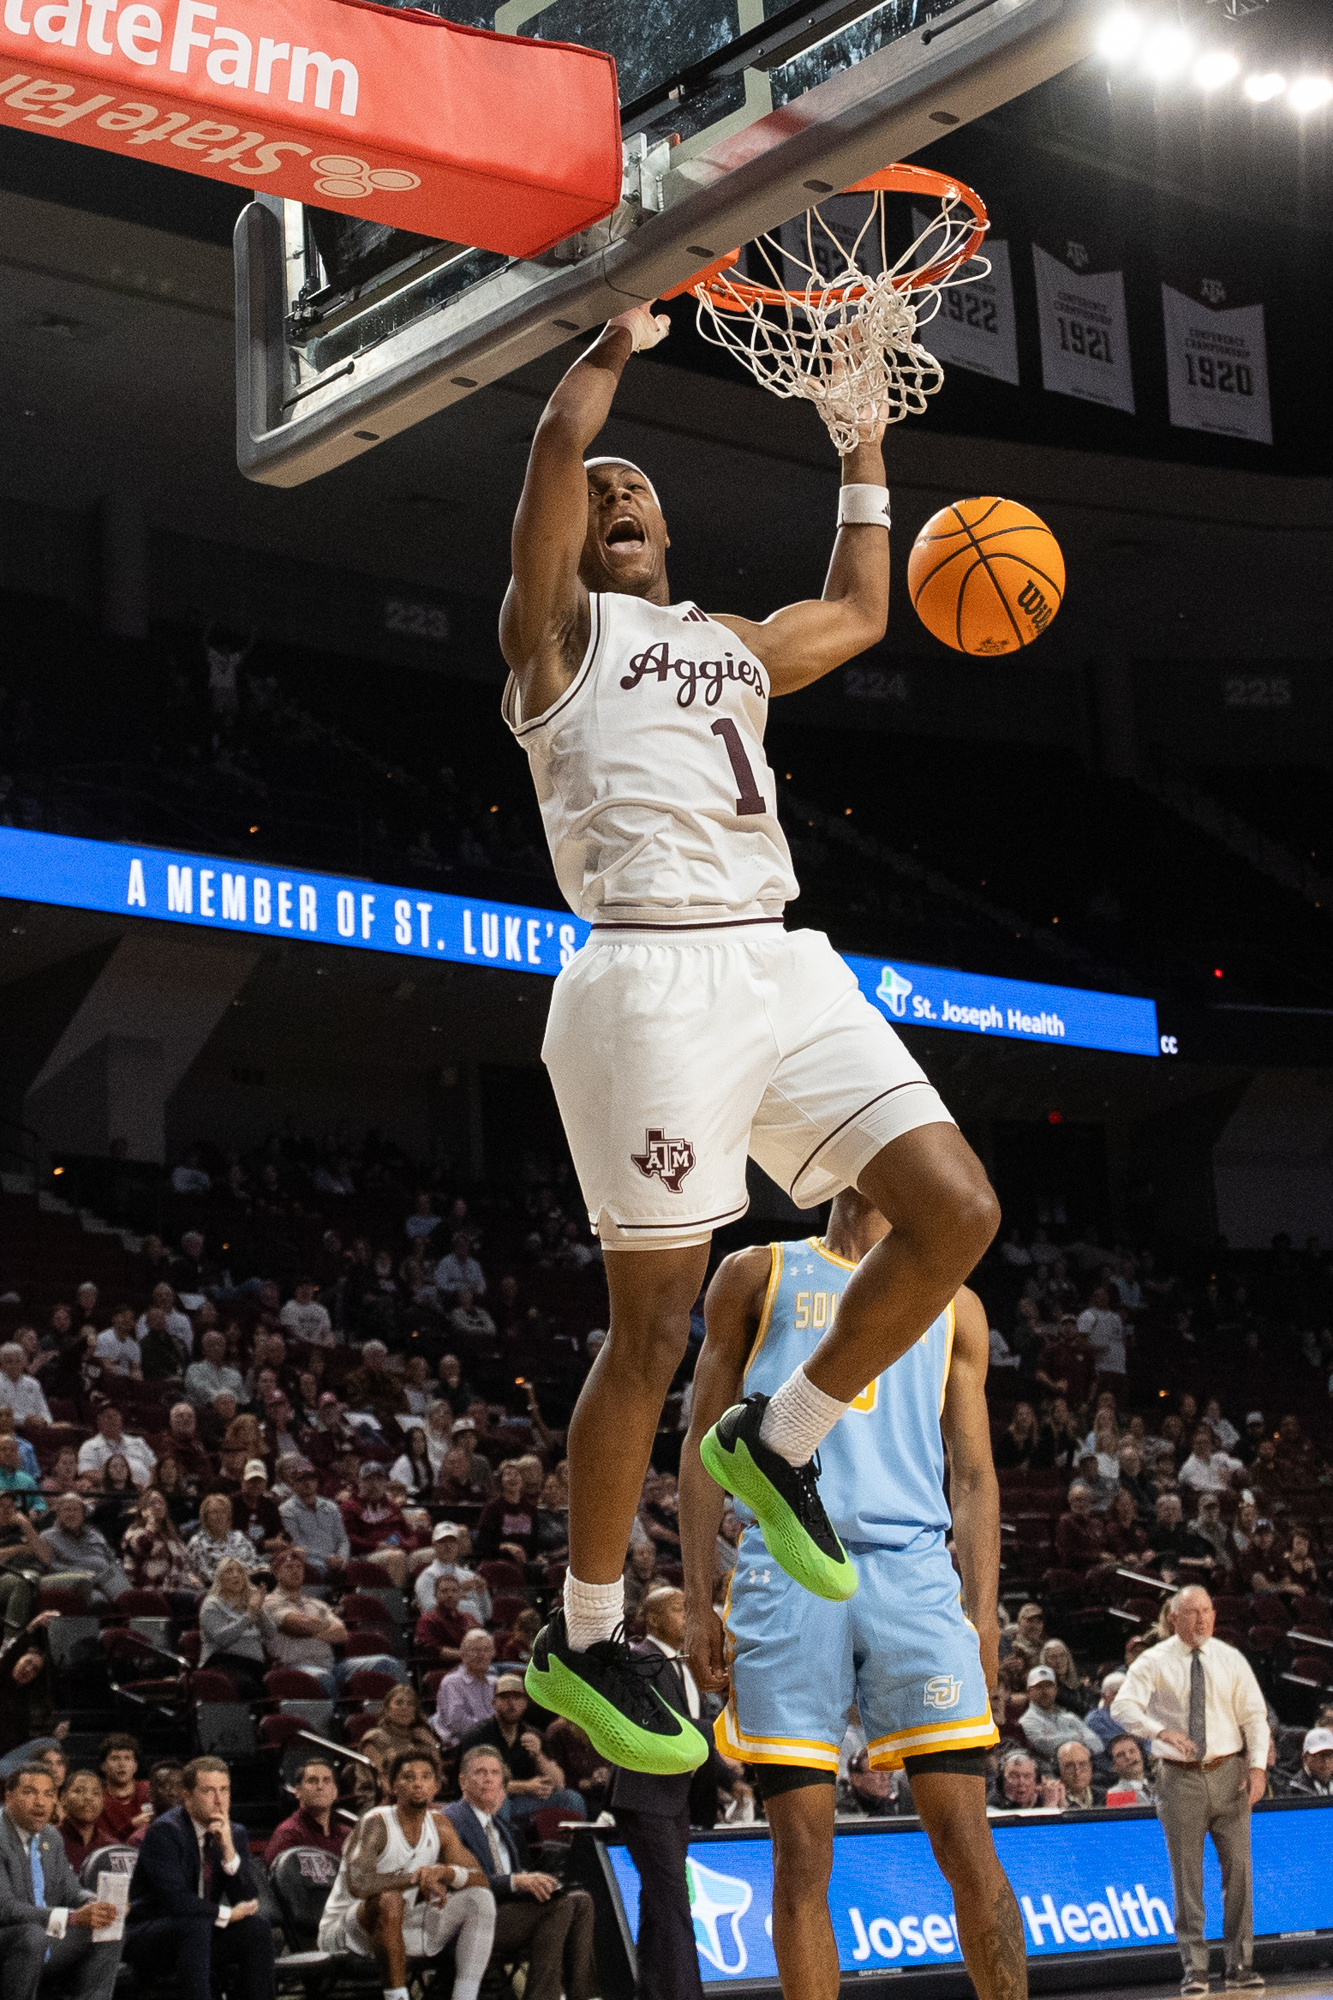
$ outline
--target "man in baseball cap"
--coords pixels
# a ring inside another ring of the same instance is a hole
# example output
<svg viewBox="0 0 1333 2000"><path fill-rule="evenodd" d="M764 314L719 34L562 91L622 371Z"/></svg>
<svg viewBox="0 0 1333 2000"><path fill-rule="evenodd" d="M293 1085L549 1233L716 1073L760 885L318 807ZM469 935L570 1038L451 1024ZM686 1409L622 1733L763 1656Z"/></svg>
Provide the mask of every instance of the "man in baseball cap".
<svg viewBox="0 0 1333 2000"><path fill-rule="evenodd" d="M249 1538L255 1548L271 1554L288 1540L276 1501L267 1493L268 1471L262 1458L254 1458L245 1462L242 1470L240 1492L232 1499L233 1525Z"/></svg>
<svg viewBox="0 0 1333 2000"><path fill-rule="evenodd" d="M1291 1780L1292 1795L1322 1797L1333 1797L1333 1730L1323 1727L1317 1727L1308 1731L1303 1740L1301 1769Z"/></svg>
<svg viewBox="0 0 1333 2000"><path fill-rule="evenodd" d="M512 1823L525 1821L543 1807L557 1806L569 1817L586 1818L586 1811L580 1793L565 1788L563 1770L544 1752L540 1731L526 1720L530 1704L522 1674L502 1673L493 1686L493 1714L460 1738L459 1755L476 1746L495 1750L509 1769L506 1785L507 1816Z"/></svg>
<svg viewBox="0 0 1333 2000"><path fill-rule="evenodd" d="M1054 1765L1061 1745L1067 1742L1077 1742L1087 1748L1094 1761L1102 1758L1105 1746L1100 1738L1075 1714L1058 1706L1059 1687L1055 1671L1044 1663L1033 1666L1027 1677L1028 1707L1020 1719L1020 1725L1034 1754Z"/></svg>

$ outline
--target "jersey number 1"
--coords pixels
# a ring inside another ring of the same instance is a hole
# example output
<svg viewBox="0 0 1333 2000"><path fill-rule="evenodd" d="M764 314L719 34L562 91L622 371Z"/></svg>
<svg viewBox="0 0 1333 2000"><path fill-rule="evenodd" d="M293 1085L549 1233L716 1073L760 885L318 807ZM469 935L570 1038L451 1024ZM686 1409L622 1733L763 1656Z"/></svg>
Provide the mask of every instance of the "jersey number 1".
<svg viewBox="0 0 1333 2000"><path fill-rule="evenodd" d="M727 716L713 721L710 732L722 740L738 787L736 810L738 816L762 815L767 811L766 803L758 790L739 732L734 721Z"/></svg>

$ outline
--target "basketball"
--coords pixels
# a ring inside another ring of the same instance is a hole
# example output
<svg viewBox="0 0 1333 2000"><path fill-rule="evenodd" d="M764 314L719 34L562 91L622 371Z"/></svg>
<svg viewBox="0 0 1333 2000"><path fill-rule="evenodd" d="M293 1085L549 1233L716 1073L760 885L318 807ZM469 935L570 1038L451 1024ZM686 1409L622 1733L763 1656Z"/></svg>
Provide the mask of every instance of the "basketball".
<svg viewBox="0 0 1333 2000"><path fill-rule="evenodd" d="M990 656L1011 652L1031 643L1048 627L1062 603L1066 572L1060 546L1045 523L1028 508L1007 499L988 496L958 501L940 510L923 525L910 552L908 573L911 602L926 629L951 648L971 655Z"/></svg>

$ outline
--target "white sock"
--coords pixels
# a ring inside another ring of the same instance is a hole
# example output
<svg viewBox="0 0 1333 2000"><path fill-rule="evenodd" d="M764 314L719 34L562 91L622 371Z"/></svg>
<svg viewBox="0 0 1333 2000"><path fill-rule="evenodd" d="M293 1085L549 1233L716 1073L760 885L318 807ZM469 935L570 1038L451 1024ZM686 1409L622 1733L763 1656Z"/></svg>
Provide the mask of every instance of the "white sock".
<svg viewBox="0 0 1333 2000"><path fill-rule="evenodd" d="M576 1579L571 1570L566 1572L563 1589L563 1602L570 1647L579 1652L612 1636L624 1618L624 1584L622 1577L609 1584L589 1584Z"/></svg>
<svg viewBox="0 0 1333 2000"><path fill-rule="evenodd" d="M773 1395L762 1419L759 1436L762 1443L795 1466L807 1463L824 1438L851 1406L828 1395L811 1382L802 1367L798 1367Z"/></svg>
<svg viewBox="0 0 1333 2000"><path fill-rule="evenodd" d="M384 2000L409 2000L407 1987L384 1989Z"/></svg>

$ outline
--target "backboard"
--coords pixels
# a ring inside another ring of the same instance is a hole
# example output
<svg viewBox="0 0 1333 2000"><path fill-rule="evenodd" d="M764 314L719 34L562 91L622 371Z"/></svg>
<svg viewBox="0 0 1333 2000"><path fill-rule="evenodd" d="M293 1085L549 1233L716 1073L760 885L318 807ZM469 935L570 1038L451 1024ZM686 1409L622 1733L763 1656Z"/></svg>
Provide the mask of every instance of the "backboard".
<svg viewBox="0 0 1333 2000"><path fill-rule="evenodd" d="M238 465L250 478L281 486L296 485L346 461L623 310L675 287L718 256L787 221L821 196L845 187L1071 66L1091 48L1100 0L890 0L867 11L863 0L663 0L649 9L609 0L430 0L431 10L469 25L604 48L617 59L624 146L624 197L612 217L531 261L423 239L263 195L242 212L236 231Z"/></svg>

